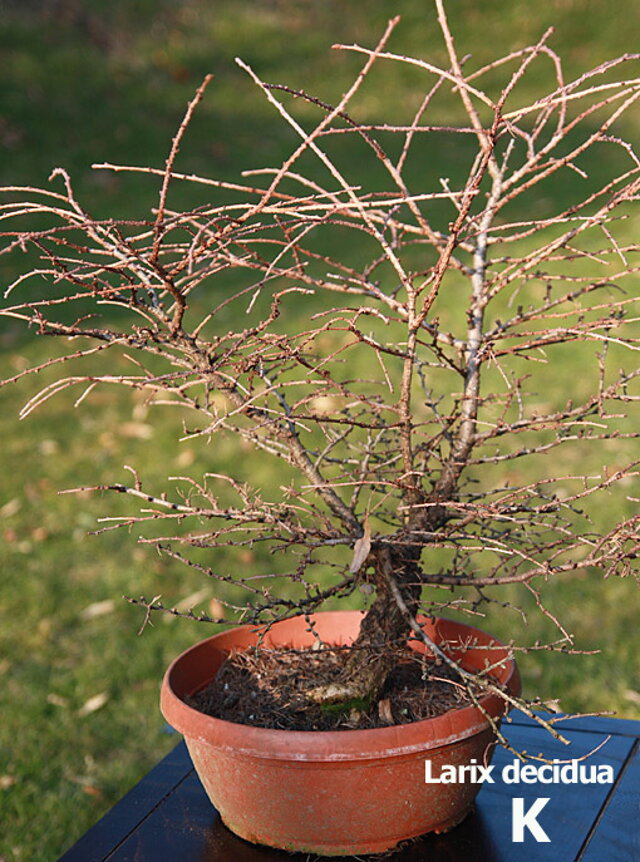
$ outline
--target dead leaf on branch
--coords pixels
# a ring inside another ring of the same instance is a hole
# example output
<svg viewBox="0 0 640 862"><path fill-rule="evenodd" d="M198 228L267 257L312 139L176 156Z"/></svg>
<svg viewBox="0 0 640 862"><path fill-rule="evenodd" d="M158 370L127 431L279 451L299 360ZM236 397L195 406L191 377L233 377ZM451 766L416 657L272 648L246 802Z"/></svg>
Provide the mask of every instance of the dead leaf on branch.
<svg viewBox="0 0 640 862"><path fill-rule="evenodd" d="M353 575L358 572L367 558L371 548L371 531L368 517L366 516L364 524L364 534L354 543L354 551L349 570Z"/></svg>

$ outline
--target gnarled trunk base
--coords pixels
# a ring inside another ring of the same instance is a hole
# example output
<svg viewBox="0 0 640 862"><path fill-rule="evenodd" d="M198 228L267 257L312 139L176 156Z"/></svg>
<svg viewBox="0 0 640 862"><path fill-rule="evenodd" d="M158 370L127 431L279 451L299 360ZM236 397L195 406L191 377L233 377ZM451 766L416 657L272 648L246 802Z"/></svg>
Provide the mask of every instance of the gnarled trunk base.
<svg viewBox="0 0 640 862"><path fill-rule="evenodd" d="M409 623L405 612L399 607L391 588L391 578L395 582L410 613L415 614L421 591L417 570L418 550L407 547L392 551L387 548L378 549L373 555L374 577L376 596L362 622L360 632L353 644L352 650L340 679L330 685L319 687L309 693L311 699L322 704L344 704L347 710L354 701L369 703L377 698L389 673L397 663L398 653L405 645L410 631Z"/></svg>

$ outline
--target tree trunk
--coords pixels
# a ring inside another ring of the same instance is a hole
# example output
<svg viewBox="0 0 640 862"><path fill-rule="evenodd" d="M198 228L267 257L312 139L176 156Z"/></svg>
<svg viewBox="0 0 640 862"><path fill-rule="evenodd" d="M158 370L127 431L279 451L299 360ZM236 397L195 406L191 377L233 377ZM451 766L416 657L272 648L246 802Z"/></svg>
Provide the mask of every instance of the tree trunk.
<svg viewBox="0 0 640 862"><path fill-rule="evenodd" d="M420 560L423 544L416 538L421 534L436 532L446 524L449 518L446 508L437 504L456 497L458 479L464 463L456 462L450 470L445 471L425 501L431 505L415 507L410 515L406 536L413 536L413 542L399 540L393 545L379 545L370 551L369 562L374 571L373 580L377 595L362 622L360 631L340 678L336 683L314 689L308 695L318 703L345 703L345 708L359 701L365 706L377 698L389 673L397 663L398 651L404 647L411 631L406 611L415 617L418 610L423 582ZM405 607L401 609L391 589L391 579L399 591Z"/></svg>
<svg viewBox="0 0 640 862"><path fill-rule="evenodd" d="M354 644L340 679L331 685L319 687L310 693L311 699L323 703L345 703L345 707L356 702L369 703L377 698L389 673L397 663L398 651L404 647L410 632L408 619L399 606L391 590L390 577L394 580L412 616L416 613L421 591L419 567L420 547L402 545L392 548L382 546L371 553L374 570L375 599L362 621L360 632Z"/></svg>

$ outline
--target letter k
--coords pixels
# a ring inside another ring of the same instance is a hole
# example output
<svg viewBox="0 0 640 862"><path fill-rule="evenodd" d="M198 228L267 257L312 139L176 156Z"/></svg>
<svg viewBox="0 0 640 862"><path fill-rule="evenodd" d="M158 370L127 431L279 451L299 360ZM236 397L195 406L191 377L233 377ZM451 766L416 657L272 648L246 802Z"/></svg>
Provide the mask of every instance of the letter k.
<svg viewBox="0 0 640 862"><path fill-rule="evenodd" d="M549 801L549 798L537 798L525 814L524 807L524 798L518 797L514 797L512 801L512 841L516 843L522 843L524 840L524 828L527 827L537 842L550 842L550 839L537 821L537 816Z"/></svg>

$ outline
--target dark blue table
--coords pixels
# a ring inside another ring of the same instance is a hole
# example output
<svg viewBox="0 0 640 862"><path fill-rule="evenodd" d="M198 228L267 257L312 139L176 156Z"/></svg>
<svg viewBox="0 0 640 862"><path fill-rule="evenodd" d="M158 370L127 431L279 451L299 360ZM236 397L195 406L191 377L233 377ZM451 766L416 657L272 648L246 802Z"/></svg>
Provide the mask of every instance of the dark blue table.
<svg viewBox="0 0 640 862"><path fill-rule="evenodd" d="M580 758L607 740L585 763L594 766L610 765L613 783L505 783L502 769L514 763L513 753L498 747L493 759L495 784L483 784L473 813L457 828L441 836L430 835L409 844L389 858L389 862L420 862L424 860L476 862L640 862L640 722L605 718L571 719L561 724L563 734L571 741L570 748L561 744L519 712L502 728L513 747L560 760ZM201 787L182 742L58 861L65 862L236 862L309 862L318 858L252 846L228 832ZM523 840L514 842L514 807L516 828Z"/></svg>

